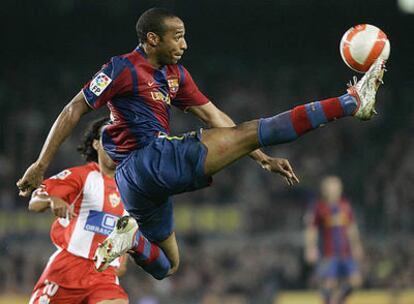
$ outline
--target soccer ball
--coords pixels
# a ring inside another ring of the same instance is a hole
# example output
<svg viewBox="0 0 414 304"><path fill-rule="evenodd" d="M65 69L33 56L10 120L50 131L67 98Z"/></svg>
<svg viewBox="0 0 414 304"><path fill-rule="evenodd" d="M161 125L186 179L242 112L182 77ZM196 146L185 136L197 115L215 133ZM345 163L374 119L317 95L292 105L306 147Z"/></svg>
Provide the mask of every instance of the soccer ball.
<svg viewBox="0 0 414 304"><path fill-rule="evenodd" d="M353 27L346 31L341 40L340 45L340 52L342 58L348 67L358 72L363 73L367 71L375 60L379 57L385 60L388 59L390 52L390 43L385 33L375 26L367 24L361 24Z"/></svg>

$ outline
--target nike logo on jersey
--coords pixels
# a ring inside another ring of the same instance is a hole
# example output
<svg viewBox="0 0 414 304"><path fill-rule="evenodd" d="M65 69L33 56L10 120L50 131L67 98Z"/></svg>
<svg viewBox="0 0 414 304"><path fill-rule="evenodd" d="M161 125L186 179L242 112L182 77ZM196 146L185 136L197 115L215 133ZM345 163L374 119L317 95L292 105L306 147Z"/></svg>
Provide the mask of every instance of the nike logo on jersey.
<svg viewBox="0 0 414 304"><path fill-rule="evenodd" d="M152 87L154 83L153 81L148 81L147 85L148 83L148 86Z"/></svg>

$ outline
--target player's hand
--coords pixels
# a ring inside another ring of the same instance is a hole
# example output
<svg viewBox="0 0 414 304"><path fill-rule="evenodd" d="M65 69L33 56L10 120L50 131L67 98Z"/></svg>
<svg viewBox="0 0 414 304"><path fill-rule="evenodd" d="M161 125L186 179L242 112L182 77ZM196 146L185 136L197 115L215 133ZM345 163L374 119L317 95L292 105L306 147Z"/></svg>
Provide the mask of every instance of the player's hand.
<svg viewBox="0 0 414 304"><path fill-rule="evenodd" d="M354 246L352 249L352 254L355 259L359 262L361 262L363 260L364 256L364 252L361 246L357 245L359 246Z"/></svg>
<svg viewBox="0 0 414 304"><path fill-rule="evenodd" d="M50 208L53 214L58 217L63 218L67 218L70 220L76 215L73 210L65 201L58 197L51 196L50 199Z"/></svg>
<svg viewBox="0 0 414 304"><path fill-rule="evenodd" d="M318 249L315 247L310 248L306 249L305 254L305 259L307 263L311 265L316 264L317 260L318 261L319 256Z"/></svg>
<svg viewBox="0 0 414 304"><path fill-rule="evenodd" d="M43 180L44 169L36 163L33 163L26 171L22 178L20 179L19 180L16 184L19 190L19 195L23 197L27 197L31 195L32 191L39 187Z"/></svg>
<svg viewBox="0 0 414 304"><path fill-rule="evenodd" d="M299 183L299 180L295 174L288 160L287 159L279 158L274 158L270 157L261 163L262 166L265 170L277 173L283 176L289 185L294 185L294 183Z"/></svg>

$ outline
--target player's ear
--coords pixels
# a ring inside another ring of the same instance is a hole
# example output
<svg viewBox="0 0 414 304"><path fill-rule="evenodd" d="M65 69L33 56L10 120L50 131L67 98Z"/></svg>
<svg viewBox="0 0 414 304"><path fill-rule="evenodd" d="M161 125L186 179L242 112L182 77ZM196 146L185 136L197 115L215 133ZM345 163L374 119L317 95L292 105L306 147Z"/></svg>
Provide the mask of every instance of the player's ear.
<svg viewBox="0 0 414 304"><path fill-rule="evenodd" d="M95 150L98 150L99 144L99 140L98 139L94 139L92 145Z"/></svg>
<svg viewBox="0 0 414 304"><path fill-rule="evenodd" d="M156 33L152 32L148 32L147 35L147 43L153 47L156 47L158 44L160 40L159 34L158 36Z"/></svg>

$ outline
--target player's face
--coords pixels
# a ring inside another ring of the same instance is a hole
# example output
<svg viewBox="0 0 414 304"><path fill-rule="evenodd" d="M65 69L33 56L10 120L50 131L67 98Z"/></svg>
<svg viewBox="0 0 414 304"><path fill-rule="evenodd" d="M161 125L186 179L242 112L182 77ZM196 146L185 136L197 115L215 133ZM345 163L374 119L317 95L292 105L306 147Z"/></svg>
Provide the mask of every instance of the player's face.
<svg viewBox="0 0 414 304"><path fill-rule="evenodd" d="M339 178L335 176L331 176L324 179L321 184L321 192L322 196L327 202L332 203L338 203L342 196L342 183L340 179Z"/></svg>
<svg viewBox="0 0 414 304"><path fill-rule="evenodd" d="M103 147L101 140L94 140L94 145L93 145L96 150L98 154L98 161L100 166L104 166L106 170L113 171L115 170L116 166L116 165L106 152Z"/></svg>
<svg viewBox="0 0 414 304"><path fill-rule="evenodd" d="M185 29L184 24L182 20L176 17L172 18L168 18L164 20L165 26L167 30L161 38L157 47L157 52L158 62L162 65L172 64L176 64L181 58L184 52L187 48L187 44L184 37L185 33Z"/></svg>

